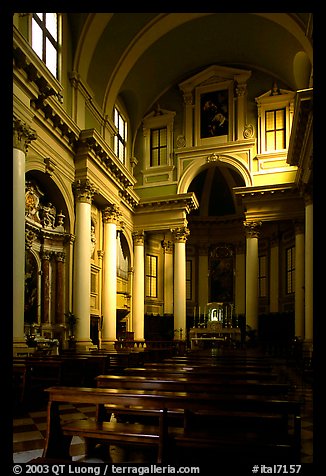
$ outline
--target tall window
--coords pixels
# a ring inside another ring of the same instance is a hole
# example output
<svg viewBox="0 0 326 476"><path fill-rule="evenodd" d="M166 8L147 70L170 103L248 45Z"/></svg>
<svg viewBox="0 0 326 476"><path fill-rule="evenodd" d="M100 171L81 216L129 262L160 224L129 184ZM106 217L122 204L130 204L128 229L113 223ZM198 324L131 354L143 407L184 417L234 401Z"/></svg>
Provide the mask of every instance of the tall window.
<svg viewBox="0 0 326 476"><path fill-rule="evenodd" d="M157 257L152 255L146 255L146 296L149 297L157 297Z"/></svg>
<svg viewBox="0 0 326 476"><path fill-rule="evenodd" d="M58 78L58 68L59 44L58 13L32 13L32 48L39 57L45 64L54 77Z"/></svg>
<svg viewBox="0 0 326 476"><path fill-rule="evenodd" d="M192 261L190 260L186 260L186 300L191 300L192 298Z"/></svg>
<svg viewBox="0 0 326 476"><path fill-rule="evenodd" d="M127 122L122 116L120 112L117 108L114 108L114 123L117 129L117 135L114 136L114 151L119 160L125 165L126 161L126 156L127 134Z"/></svg>
<svg viewBox="0 0 326 476"><path fill-rule="evenodd" d="M266 151L277 150L285 149L286 145L285 117L285 108L266 111L265 116L265 135L266 133L265 145Z"/></svg>
<svg viewBox="0 0 326 476"><path fill-rule="evenodd" d="M295 250L294 246L289 248L286 251L286 292L287 294L294 293L295 291Z"/></svg>
<svg viewBox="0 0 326 476"><path fill-rule="evenodd" d="M167 162L167 127L157 129L151 129L150 152L150 166L156 166L165 165Z"/></svg>
<svg viewBox="0 0 326 476"><path fill-rule="evenodd" d="M267 257L265 256L260 256L259 259L259 273L258 277L259 287L259 297L266 297L267 295Z"/></svg>

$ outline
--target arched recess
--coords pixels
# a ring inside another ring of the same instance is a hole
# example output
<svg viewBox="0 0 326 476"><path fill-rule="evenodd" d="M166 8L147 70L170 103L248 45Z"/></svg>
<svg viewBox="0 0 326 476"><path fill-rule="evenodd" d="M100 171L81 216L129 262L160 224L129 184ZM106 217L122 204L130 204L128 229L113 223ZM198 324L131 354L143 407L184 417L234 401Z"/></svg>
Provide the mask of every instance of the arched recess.
<svg viewBox="0 0 326 476"><path fill-rule="evenodd" d="M29 273L29 268L33 268L34 279L31 283L32 288L28 291L37 295L37 321L34 315L30 317L36 324L35 331L45 337L58 339L62 345L65 338L65 320L64 315L67 310L66 306L70 277L71 261L72 257L70 247L70 221L65 200L60 190L49 174L34 169L26 172L25 189L25 237L26 245L25 286Z"/></svg>
<svg viewBox="0 0 326 476"><path fill-rule="evenodd" d="M197 158L189 165L181 176L178 184L177 191L178 194L187 193L190 185L192 181L199 173L207 168L212 167L219 166L217 165L227 166L237 171L244 181L245 186L248 187L252 186L252 178L250 173L246 166L237 158L232 156L224 155L218 155L214 154L209 157L205 157Z"/></svg>

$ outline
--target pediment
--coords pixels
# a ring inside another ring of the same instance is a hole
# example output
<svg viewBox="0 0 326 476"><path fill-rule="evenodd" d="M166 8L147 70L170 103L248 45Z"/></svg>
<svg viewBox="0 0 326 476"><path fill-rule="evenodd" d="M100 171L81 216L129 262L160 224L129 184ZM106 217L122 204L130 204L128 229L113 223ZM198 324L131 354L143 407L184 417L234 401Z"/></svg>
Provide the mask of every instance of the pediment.
<svg viewBox="0 0 326 476"><path fill-rule="evenodd" d="M191 77L179 84L179 88L185 93L188 93L192 91L197 87L209 84L216 84L225 82L230 81L234 81L238 83L245 83L249 79L251 75L251 71L235 68L231 68L217 65L213 65Z"/></svg>

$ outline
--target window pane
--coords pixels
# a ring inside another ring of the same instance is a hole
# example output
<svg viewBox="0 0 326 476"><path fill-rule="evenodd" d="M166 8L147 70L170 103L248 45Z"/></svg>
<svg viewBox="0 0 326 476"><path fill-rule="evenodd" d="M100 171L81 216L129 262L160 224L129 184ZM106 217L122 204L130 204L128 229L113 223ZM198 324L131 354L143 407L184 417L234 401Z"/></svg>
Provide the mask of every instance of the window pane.
<svg viewBox="0 0 326 476"><path fill-rule="evenodd" d="M43 23L43 13L35 13L35 15L37 15Z"/></svg>
<svg viewBox="0 0 326 476"><path fill-rule="evenodd" d="M46 27L47 29L56 41L57 41L57 14L55 13L46 13Z"/></svg>
<svg viewBox="0 0 326 476"><path fill-rule="evenodd" d="M269 130L273 130L274 128L274 111L267 111L266 114L265 120L266 124L265 125L266 131Z"/></svg>
<svg viewBox="0 0 326 476"><path fill-rule="evenodd" d="M284 149L285 147L285 135L283 130L276 132L276 141L275 148L278 149Z"/></svg>
<svg viewBox="0 0 326 476"><path fill-rule="evenodd" d="M164 149L160 149L160 165L162 165L166 164L167 160L167 151L165 147Z"/></svg>
<svg viewBox="0 0 326 476"><path fill-rule="evenodd" d="M158 147L159 143L159 131L157 130L153 130L152 133L152 138L151 136L152 143L152 147Z"/></svg>
<svg viewBox="0 0 326 476"><path fill-rule="evenodd" d="M53 45L52 44L47 38L46 41L46 65L52 74L56 77L57 69L57 52Z"/></svg>
<svg viewBox="0 0 326 476"><path fill-rule="evenodd" d="M158 165L158 149L154 149L153 151L152 149L151 161L151 165L154 166Z"/></svg>
<svg viewBox="0 0 326 476"><path fill-rule="evenodd" d="M284 127L284 111L283 109L281 110L277 110L276 113L276 129L283 129Z"/></svg>
<svg viewBox="0 0 326 476"><path fill-rule="evenodd" d="M274 142L275 135L274 131L270 132L266 132L266 150L273 150L275 149Z"/></svg>
<svg viewBox="0 0 326 476"><path fill-rule="evenodd" d="M161 129L160 134L160 146L166 146L167 142L167 130L165 129Z"/></svg>
<svg viewBox="0 0 326 476"><path fill-rule="evenodd" d="M39 57L40 59L44 59L42 57L43 46L42 37L42 30L34 19L32 21L32 47L35 52Z"/></svg>

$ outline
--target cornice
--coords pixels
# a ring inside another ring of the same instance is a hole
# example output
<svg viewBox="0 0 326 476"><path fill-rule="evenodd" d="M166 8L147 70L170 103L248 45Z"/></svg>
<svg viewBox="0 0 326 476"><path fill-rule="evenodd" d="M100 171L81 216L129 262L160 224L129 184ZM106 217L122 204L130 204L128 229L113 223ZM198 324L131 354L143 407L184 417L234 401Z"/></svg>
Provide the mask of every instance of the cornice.
<svg viewBox="0 0 326 476"><path fill-rule="evenodd" d="M295 195L299 197L299 193L297 187L292 182L287 184L280 184L267 186L247 187L234 187L233 190L236 196L240 197L243 199L261 199L264 195L264 198L269 200L273 198L278 199L286 195Z"/></svg>
<svg viewBox="0 0 326 476"><path fill-rule="evenodd" d="M121 199L132 209L138 205L139 201L139 197L133 190L136 180L132 174L128 170L115 156L113 152L108 145L98 133L95 129L89 129L81 131L76 148L76 160L78 161L79 157L84 157L85 153L91 156L92 160L105 170L105 171L115 182L119 189L118 193Z"/></svg>
<svg viewBox="0 0 326 476"><path fill-rule="evenodd" d="M294 108L295 112L293 120L292 129L288 150L287 159L287 163L290 165L299 165L300 160L302 163L302 155L305 150L304 144L307 143L307 135L312 134L312 120L313 98L313 88L298 91L296 95Z"/></svg>
<svg viewBox="0 0 326 476"><path fill-rule="evenodd" d="M142 212L146 210L152 210L153 208L160 209L167 209L175 208L179 209L181 208L185 209L186 213L190 213L192 210L196 210L199 206L198 201L194 193L186 193L184 194L175 195L172 197L167 197L163 196L150 199L141 199L137 207L136 212L138 211Z"/></svg>

